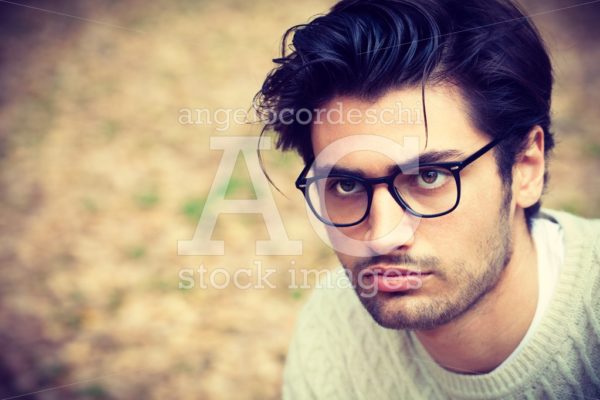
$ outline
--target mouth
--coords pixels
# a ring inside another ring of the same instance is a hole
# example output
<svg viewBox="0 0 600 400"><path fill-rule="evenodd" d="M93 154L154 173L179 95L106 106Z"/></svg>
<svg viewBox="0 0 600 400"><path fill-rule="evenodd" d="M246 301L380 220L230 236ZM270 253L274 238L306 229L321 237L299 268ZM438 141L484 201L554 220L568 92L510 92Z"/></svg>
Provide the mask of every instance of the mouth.
<svg viewBox="0 0 600 400"><path fill-rule="evenodd" d="M394 266L373 266L362 271L363 278L374 283L378 291L385 292L405 292L421 288L425 279L433 272L402 268Z"/></svg>
<svg viewBox="0 0 600 400"><path fill-rule="evenodd" d="M367 268L363 272L364 276L373 276L396 277L419 276L429 275L432 272L413 269L409 269L401 268L393 266L376 266Z"/></svg>

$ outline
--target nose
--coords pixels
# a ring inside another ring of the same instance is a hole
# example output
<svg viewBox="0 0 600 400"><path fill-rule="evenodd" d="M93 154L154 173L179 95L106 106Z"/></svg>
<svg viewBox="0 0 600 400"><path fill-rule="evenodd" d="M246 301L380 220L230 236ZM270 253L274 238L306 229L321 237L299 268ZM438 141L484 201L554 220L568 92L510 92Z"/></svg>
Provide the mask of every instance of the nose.
<svg viewBox="0 0 600 400"><path fill-rule="evenodd" d="M375 255L388 254L401 249L405 250L411 246L414 240L414 232L418 224L418 218L407 212L401 207L384 185L379 185L374 187L373 196L369 215L366 221L367 227L365 238L371 252Z"/></svg>

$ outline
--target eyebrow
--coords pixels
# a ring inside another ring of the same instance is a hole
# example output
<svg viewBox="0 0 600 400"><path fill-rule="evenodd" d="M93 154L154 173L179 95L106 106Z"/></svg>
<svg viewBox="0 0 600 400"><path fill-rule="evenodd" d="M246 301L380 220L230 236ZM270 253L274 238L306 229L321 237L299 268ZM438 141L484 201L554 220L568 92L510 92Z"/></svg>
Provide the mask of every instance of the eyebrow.
<svg viewBox="0 0 600 400"><path fill-rule="evenodd" d="M430 151L422 154L417 157L410 160L401 164L402 165L426 164L440 162L445 162L456 161L464 159L467 156L461 151L453 149L448 150L438 151Z"/></svg>
<svg viewBox="0 0 600 400"><path fill-rule="evenodd" d="M399 165L394 164L389 166L386 173L391 174L397 171L399 167L408 166L413 166L421 164L428 164L442 162L449 162L461 160L466 157L462 151L451 149L452 150L434 151L430 151L422 154L415 158L410 159ZM365 178L367 178L367 174L361 169L357 168L349 168L337 166L333 166L329 165L319 166L316 167L315 171L317 175L322 175L325 171L329 171L329 175L336 174L355 176Z"/></svg>

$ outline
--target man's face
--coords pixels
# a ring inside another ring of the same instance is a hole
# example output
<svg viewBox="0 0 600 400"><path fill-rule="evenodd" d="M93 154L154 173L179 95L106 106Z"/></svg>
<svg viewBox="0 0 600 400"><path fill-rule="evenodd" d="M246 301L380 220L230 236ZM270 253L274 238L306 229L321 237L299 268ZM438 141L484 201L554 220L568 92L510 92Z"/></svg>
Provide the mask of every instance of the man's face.
<svg viewBox="0 0 600 400"><path fill-rule="evenodd" d="M348 227L327 227L339 259L348 272L362 303L380 325L390 328L429 329L450 321L472 307L495 286L511 256L512 206L510 199L510 188L505 188L499 175L493 152L489 152L460 172L461 193L459 207L442 217L419 219L406 213L392 197L385 184L375 185L369 216L361 223ZM427 148L423 121L420 89L392 90L373 103L350 97L338 97L325 105L322 115L327 115L327 110L335 108L355 113L353 118L330 120L322 117L312 128L312 144L316 158L331 144L354 135L377 135L402 145L406 139L418 137L420 154L453 151L440 161L461 161L488 143L491 139L475 129L470 123L463 100L456 89L448 87L429 87L426 93L428 131ZM367 151L353 151L336 162L336 167L357 172L368 178L385 177L397 162L372 148ZM341 250L340 241L361 241L368 250L368 255L350 255ZM383 110L398 110L400 104L403 111L395 114L402 116L392 122L392 112ZM372 118L355 118L359 113L363 116L384 116L375 122ZM397 275L418 273L422 275L408 278Z"/></svg>

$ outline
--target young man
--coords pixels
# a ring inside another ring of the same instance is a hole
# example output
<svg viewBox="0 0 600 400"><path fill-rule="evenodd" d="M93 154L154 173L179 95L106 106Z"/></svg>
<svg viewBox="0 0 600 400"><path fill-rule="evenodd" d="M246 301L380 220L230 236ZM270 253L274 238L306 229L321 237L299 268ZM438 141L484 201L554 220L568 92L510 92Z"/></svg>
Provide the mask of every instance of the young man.
<svg viewBox="0 0 600 400"><path fill-rule="evenodd" d="M307 166L296 182L317 218L324 223L342 267L333 272L330 283L316 289L302 312L286 363L283 396L291 399L600 398L600 222L539 208L545 179L545 160L553 145L549 115L552 81L551 64L537 31L510 0L342 0L327 14L289 30L284 39L284 52L256 98L272 129L279 133L279 148L299 151ZM286 55L287 39L293 35L292 50ZM401 107L395 118L385 118ZM416 138L418 146L408 146Z"/></svg>

